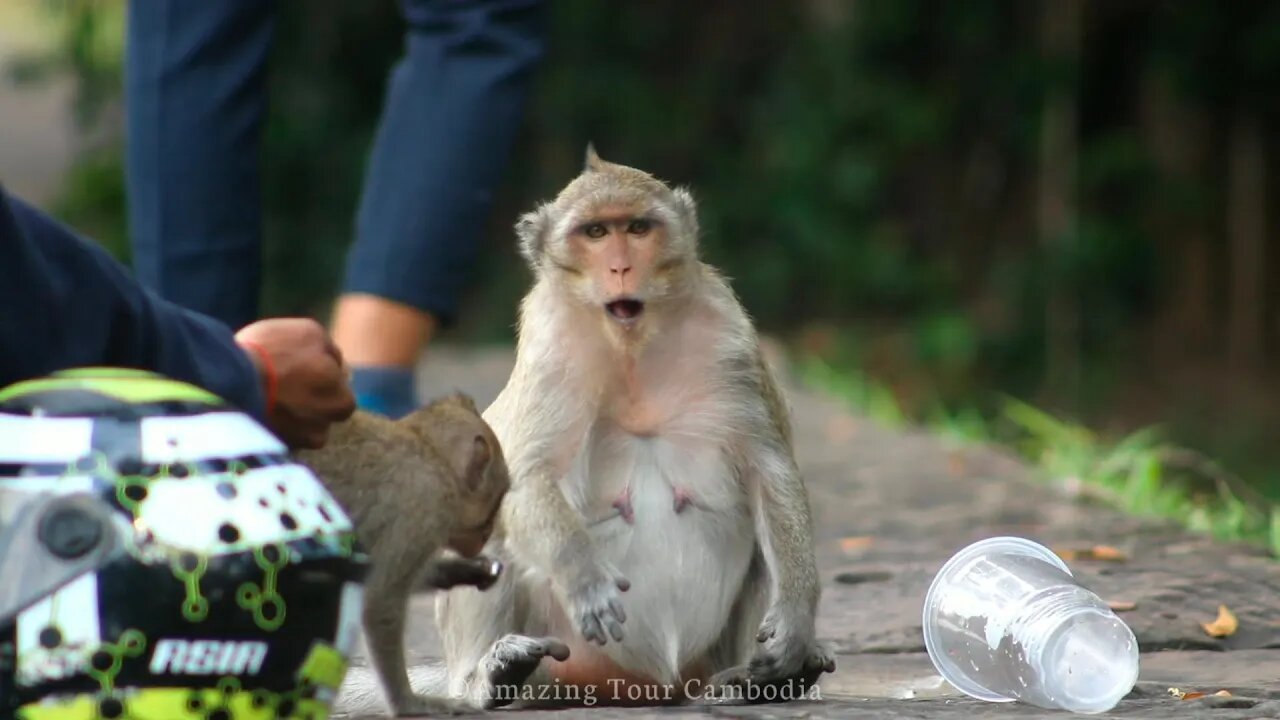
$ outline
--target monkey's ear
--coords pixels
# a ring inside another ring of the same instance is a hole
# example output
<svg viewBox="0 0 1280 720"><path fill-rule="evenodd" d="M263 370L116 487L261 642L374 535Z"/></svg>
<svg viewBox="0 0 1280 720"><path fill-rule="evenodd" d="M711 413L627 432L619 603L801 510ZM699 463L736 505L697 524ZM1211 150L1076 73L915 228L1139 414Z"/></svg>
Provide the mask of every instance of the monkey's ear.
<svg viewBox="0 0 1280 720"><path fill-rule="evenodd" d="M466 393L457 390L454 394L455 399L466 408L474 412L478 412L478 411L473 398Z"/></svg>
<svg viewBox="0 0 1280 720"><path fill-rule="evenodd" d="M462 479L468 489L474 489L480 486L489 467L493 454L489 439L480 434L475 434L470 443L465 443L462 449L465 454L456 465L460 470Z"/></svg>
<svg viewBox="0 0 1280 720"><path fill-rule="evenodd" d="M521 216L515 226L520 252L530 267L536 269L540 263L540 259L544 248L546 234L548 229L549 217L548 207L544 204L535 210Z"/></svg>
<svg viewBox="0 0 1280 720"><path fill-rule="evenodd" d="M586 149L584 163L584 171L598 171L602 169L603 163L596 150L593 142L588 142Z"/></svg>
<svg viewBox="0 0 1280 720"><path fill-rule="evenodd" d="M686 188L675 188L672 192L676 210L680 220L688 232L691 241L697 242L699 231L696 202L691 193Z"/></svg>

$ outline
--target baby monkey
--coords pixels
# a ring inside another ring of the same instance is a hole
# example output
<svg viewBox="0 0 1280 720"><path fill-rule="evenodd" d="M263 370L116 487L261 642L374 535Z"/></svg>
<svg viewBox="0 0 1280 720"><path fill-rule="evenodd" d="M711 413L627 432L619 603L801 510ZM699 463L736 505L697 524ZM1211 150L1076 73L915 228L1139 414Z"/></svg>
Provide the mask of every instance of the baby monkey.
<svg viewBox="0 0 1280 720"><path fill-rule="evenodd" d="M404 658L405 618L409 597L417 591L466 585L484 589L496 581L502 565L481 555L509 485L508 470L498 441L468 395L456 394L431 403L396 421L359 411L346 422L334 425L324 449L299 451L297 458L311 468L352 518L358 538L370 556L370 569L365 581L364 629L372 659L395 715L454 714L465 708L447 697L418 695L411 690ZM440 549L454 550L462 558L437 556Z"/></svg>

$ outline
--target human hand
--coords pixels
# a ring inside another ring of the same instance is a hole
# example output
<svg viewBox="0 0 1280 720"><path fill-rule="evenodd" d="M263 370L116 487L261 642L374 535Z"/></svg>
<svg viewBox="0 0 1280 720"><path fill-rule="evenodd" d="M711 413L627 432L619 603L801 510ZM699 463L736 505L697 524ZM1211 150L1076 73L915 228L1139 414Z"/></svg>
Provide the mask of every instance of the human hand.
<svg viewBox="0 0 1280 720"><path fill-rule="evenodd" d="M272 318L249 324L236 333L235 338L257 367L267 396L267 419L270 426L289 447L317 449L326 443L330 424L349 418L355 409L355 399L349 386L341 355L320 323L306 318Z"/></svg>

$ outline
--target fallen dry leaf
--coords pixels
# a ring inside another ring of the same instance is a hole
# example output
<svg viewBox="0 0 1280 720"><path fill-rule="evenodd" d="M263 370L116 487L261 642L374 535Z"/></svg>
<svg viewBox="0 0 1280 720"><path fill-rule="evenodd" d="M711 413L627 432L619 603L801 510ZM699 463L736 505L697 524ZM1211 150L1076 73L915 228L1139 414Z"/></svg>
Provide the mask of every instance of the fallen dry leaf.
<svg viewBox="0 0 1280 720"><path fill-rule="evenodd" d="M1116 548L1106 545L1095 545L1089 548L1082 549L1074 548L1062 548L1053 550L1057 555L1065 561L1084 560L1115 562L1121 562L1128 559L1124 553Z"/></svg>
<svg viewBox="0 0 1280 720"><path fill-rule="evenodd" d="M1201 623L1201 626L1208 635L1216 638L1227 637L1234 634L1237 630L1239 625L1238 619L1230 609L1224 605L1220 605L1217 618L1212 623Z"/></svg>
<svg viewBox="0 0 1280 720"><path fill-rule="evenodd" d="M960 477L965 474L967 467L967 462L963 453L959 451L953 451L948 453L947 458L947 472L950 477Z"/></svg>
<svg viewBox="0 0 1280 720"><path fill-rule="evenodd" d="M1131 611L1137 608L1137 603L1130 601L1113 600L1107 603L1109 607L1112 611L1119 612Z"/></svg>
<svg viewBox="0 0 1280 720"><path fill-rule="evenodd" d="M1169 688L1168 692L1179 700L1194 700L1208 696L1205 692L1197 691L1186 692L1177 688ZM1212 696L1225 697L1232 697L1231 693L1224 689L1211 694Z"/></svg>
<svg viewBox="0 0 1280 720"><path fill-rule="evenodd" d="M859 552L867 549L874 543L875 539L869 536L855 536L840 539L841 550L847 553Z"/></svg>
<svg viewBox="0 0 1280 720"><path fill-rule="evenodd" d="M1095 545L1091 550L1092 559L1103 561L1109 561L1118 562L1127 560L1127 556L1119 550L1113 547L1105 545Z"/></svg>

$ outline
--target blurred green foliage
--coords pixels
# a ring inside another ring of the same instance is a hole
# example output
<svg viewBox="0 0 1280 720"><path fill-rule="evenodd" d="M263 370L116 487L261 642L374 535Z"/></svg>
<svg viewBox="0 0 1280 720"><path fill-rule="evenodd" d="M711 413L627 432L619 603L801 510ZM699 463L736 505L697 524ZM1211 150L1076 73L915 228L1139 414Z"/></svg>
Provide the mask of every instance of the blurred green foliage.
<svg viewBox="0 0 1280 720"><path fill-rule="evenodd" d="M1003 413L1009 442L1050 476L1077 492L1098 498L1134 514L1174 518L1191 528L1227 540L1244 540L1262 544L1280 558L1280 507L1273 507L1239 479L1199 453L1167 443L1157 428L1142 428L1114 442L1105 441L1087 429L1052 416L1025 403L1009 399Z"/></svg>
<svg viewBox="0 0 1280 720"><path fill-rule="evenodd" d="M1280 559L1280 506L1261 496L1257 490L1201 453L1167 442L1160 427L1144 427L1112 442L1085 427L1061 419L1016 399L1006 398L998 415L988 418L970 407L953 412L938 404L921 420L924 426L951 445L1000 444L1014 450L1039 471L1042 478L1054 483L1069 494L1105 503L1136 515L1167 518L1222 540L1248 542L1265 547ZM857 371L838 371L811 357L799 368L807 383L838 398L859 413L887 427L903 428L912 423L887 387Z"/></svg>
<svg viewBox="0 0 1280 720"><path fill-rule="evenodd" d="M1045 2L905 0L807 0L610 3L593 0L552 0L549 47L523 138L495 208L480 276L458 332L472 338L508 338L525 278L508 228L520 210L553 193L576 172L587 140L607 157L692 187L701 202L707 259L723 268L764 330L784 335L896 418L941 418L961 436L981 434L981 420L1001 415L1000 392L1023 396L1108 425L1133 387L1191 363L1218 379L1231 254L1224 239L1231 200L1224 185L1229 127L1243 113L1272 128L1280 117L1280 4L1255 1L1085 1L1076 61L1046 54L1041 27ZM393 1L284 3L271 70L271 108L264 151L268 312L320 314L337 286L388 69L401 51L403 29ZM1218 401L1212 382L1172 381L1154 410L1139 402L1130 414L1181 413L1172 428L1237 461L1266 493L1280 499L1273 435L1246 413L1230 426L1205 421L1197 403ZM62 0L47 5L67 19L62 56L80 77L85 112L119 101L119 48L103 38L120 30L121 4ZM1075 114L1072 230L1045 243L1036 213L1046 100L1072 98ZM58 212L125 252L118 146L96 149L75 169ZM1060 288L1070 300L1079 383L1055 394L1044 392L1050 288ZM1178 302L1188 293L1183 273L1197 237L1207 238L1208 288L1194 299L1211 324L1196 349L1185 343ZM1280 285L1272 283L1258 299L1270 328L1280 323ZM1270 252L1267 267L1280 270L1280 252ZM1261 346L1276 349L1273 330Z"/></svg>

